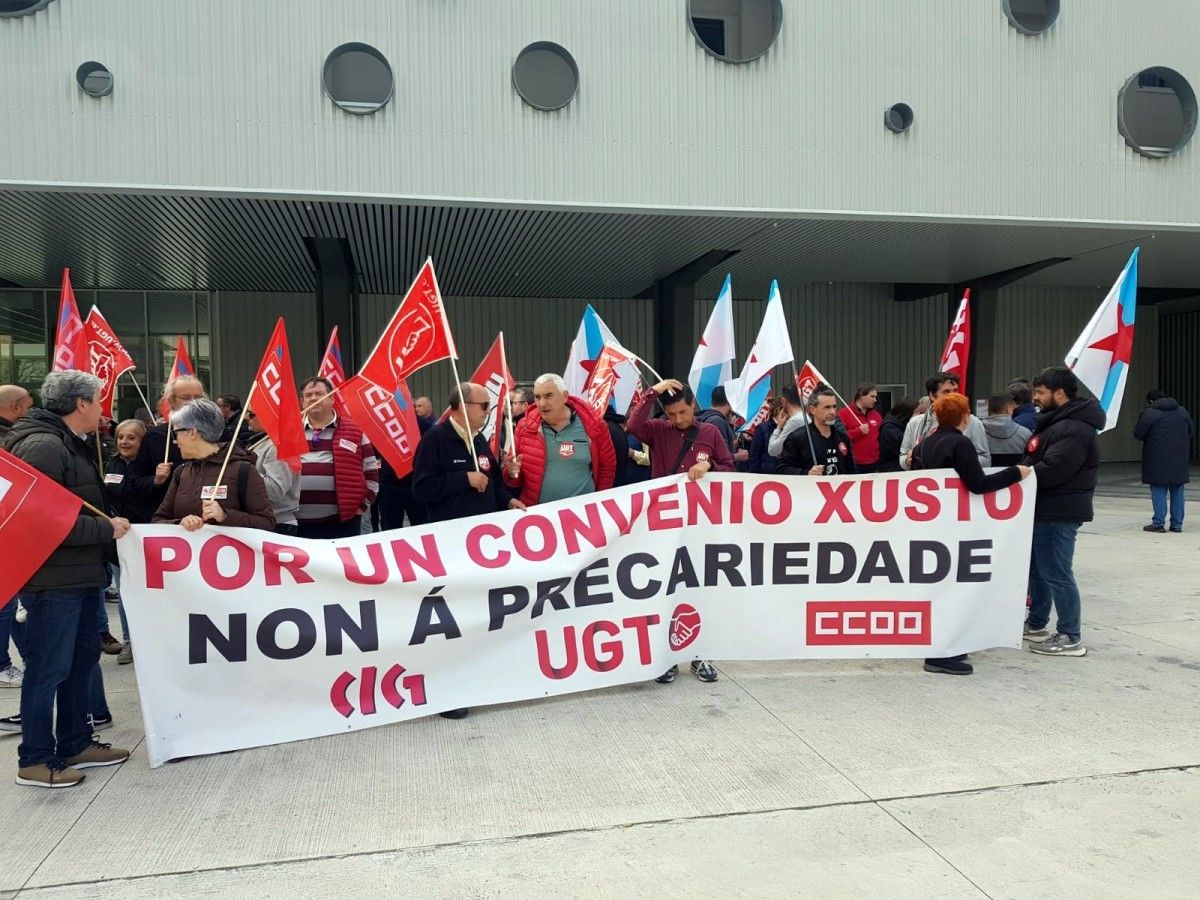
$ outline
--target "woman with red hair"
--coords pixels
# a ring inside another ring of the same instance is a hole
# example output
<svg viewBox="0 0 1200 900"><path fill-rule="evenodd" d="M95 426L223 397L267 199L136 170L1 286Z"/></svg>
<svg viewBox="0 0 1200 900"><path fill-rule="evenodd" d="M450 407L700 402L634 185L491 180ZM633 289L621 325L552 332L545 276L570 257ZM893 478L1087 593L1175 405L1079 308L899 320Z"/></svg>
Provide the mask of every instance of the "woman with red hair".
<svg viewBox="0 0 1200 900"><path fill-rule="evenodd" d="M913 469L928 469L953 468L969 492L980 494L1001 490L1027 477L1032 469L1026 466L1011 466L990 474L985 474L980 464L975 446L964 434L970 419L970 407L968 399L960 393L951 393L934 400L932 411L939 426L920 442L913 451ZM925 659L924 671L941 674L972 675L973 667L967 660L966 653L955 657Z"/></svg>

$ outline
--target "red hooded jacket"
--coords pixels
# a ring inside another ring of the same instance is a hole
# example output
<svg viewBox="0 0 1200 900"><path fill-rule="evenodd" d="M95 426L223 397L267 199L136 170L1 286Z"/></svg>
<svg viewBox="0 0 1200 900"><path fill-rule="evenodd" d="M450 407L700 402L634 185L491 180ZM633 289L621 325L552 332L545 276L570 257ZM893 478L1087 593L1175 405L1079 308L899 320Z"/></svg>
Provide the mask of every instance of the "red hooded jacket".
<svg viewBox="0 0 1200 900"><path fill-rule="evenodd" d="M504 481L511 487L520 489L520 500L528 506L538 503L546 468L546 448L541 429L544 420L536 409L530 409L514 427L514 447L521 460L521 476L517 479L510 479L506 465L504 469ZM567 405L582 423L590 444L592 475L596 490L606 490L614 485L616 462L614 446L606 424L586 404L569 395L566 400Z"/></svg>

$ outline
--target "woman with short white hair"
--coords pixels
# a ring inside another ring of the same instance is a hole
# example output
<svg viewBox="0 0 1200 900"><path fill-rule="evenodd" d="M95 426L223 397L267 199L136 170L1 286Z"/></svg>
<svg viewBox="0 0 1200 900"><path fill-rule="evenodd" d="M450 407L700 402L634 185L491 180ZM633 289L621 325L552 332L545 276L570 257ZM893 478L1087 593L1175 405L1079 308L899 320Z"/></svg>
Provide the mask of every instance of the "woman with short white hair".
<svg viewBox="0 0 1200 900"><path fill-rule="evenodd" d="M195 531L207 524L274 530L275 518L262 477L255 468L254 459L246 450L234 444L221 483L216 485L229 444L221 440L225 425L224 415L216 404L206 398L199 398L179 408L171 413L170 423L183 460L182 464L171 476L166 495L153 517L152 522L180 524L186 531Z"/></svg>

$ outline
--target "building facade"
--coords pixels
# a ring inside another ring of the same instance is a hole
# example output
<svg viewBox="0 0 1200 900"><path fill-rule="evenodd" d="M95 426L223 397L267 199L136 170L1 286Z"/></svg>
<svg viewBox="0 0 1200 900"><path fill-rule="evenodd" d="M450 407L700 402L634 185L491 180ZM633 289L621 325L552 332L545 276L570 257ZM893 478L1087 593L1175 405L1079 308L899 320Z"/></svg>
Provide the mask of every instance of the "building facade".
<svg viewBox="0 0 1200 900"><path fill-rule="evenodd" d="M723 276L733 273L740 364L757 329L770 279L779 278L797 359L810 358L845 392L866 379L915 394L935 364L958 296L971 286L976 330L971 392L981 395L1061 359L1135 246L1142 246L1137 340L1122 427L1102 438L1106 460L1136 458L1131 423L1147 389L1160 386L1199 407L1200 196L1194 147L1200 8L1183 0L1059 2L1055 0L874 0L836 5L780 0L348 0L334 4L312 0L0 0L0 133L9 137L0 165L0 368L0 379L41 380L62 267L70 266L83 309L95 301L136 356L143 386L156 392L180 332L213 391L245 392L276 316L285 315L298 370L313 369L330 327L339 325L348 359L361 359L425 256L433 256L467 371L503 329L514 370L524 380L563 366L583 308L591 302L621 339L665 372L684 373ZM452 377L436 366L417 375L413 388L441 396Z"/></svg>

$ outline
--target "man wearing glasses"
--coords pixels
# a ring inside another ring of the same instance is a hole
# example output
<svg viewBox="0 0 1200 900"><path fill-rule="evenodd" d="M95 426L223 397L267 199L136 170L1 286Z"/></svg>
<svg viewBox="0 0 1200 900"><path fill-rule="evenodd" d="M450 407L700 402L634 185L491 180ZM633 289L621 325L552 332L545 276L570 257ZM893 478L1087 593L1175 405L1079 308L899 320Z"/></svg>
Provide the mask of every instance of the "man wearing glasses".
<svg viewBox="0 0 1200 900"><path fill-rule="evenodd" d="M354 536L361 533L361 516L368 511L378 495L380 466L373 447L357 425L347 416L337 416L333 401L333 388L330 381L322 377L313 377L304 382L301 395L302 407L307 410L305 428L310 450L301 457L299 509L296 516L299 537L325 539Z"/></svg>
<svg viewBox="0 0 1200 900"><path fill-rule="evenodd" d="M165 421L148 429L142 440L138 454L125 473L126 494L137 499L139 503L153 510L158 508L165 496L173 469L182 463L182 457L177 446L171 443L168 453L169 425ZM206 396L203 384L194 376L181 376L165 384L160 399L160 406L171 412L192 401Z"/></svg>
<svg viewBox="0 0 1200 900"><path fill-rule="evenodd" d="M468 382L455 386L448 399L450 413L447 419L432 426L418 444L414 462L412 491L415 499L426 504L430 521L436 522L496 512L507 509L525 509L525 505L511 495L500 477L500 468L481 432L491 408L489 393L482 386ZM458 719L467 716L468 710L464 708L440 713L445 718Z"/></svg>

